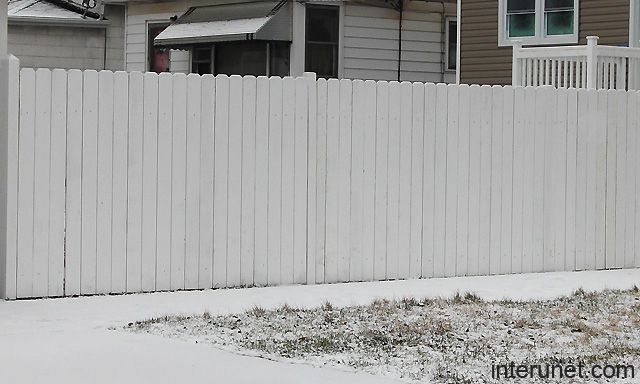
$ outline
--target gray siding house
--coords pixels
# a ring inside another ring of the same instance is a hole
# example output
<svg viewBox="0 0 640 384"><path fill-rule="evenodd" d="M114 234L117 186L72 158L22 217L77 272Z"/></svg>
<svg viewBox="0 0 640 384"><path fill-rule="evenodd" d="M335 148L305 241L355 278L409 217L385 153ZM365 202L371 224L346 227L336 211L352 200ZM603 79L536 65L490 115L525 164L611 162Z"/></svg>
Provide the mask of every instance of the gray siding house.
<svg viewBox="0 0 640 384"><path fill-rule="evenodd" d="M42 68L123 70L125 66L124 61L124 35L125 7L120 5L100 5L91 0L89 4L96 7L88 9L76 2L64 0L8 0L8 52L20 58L22 67Z"/></svg>
<svg viewBox="0 0 640 384"><path fill-rule="evenodd" d="M302 0L262 1L232 0L188 0L174 1L152 0L107 0L107 5L122 4L125 8L125 68L129 71L164 71L190 73L273 75L300 75L306 71L316 72L320 77L435 82L455 82L456 16L455 0L430 1L418 0L376 0L306 1Z"/></svg>

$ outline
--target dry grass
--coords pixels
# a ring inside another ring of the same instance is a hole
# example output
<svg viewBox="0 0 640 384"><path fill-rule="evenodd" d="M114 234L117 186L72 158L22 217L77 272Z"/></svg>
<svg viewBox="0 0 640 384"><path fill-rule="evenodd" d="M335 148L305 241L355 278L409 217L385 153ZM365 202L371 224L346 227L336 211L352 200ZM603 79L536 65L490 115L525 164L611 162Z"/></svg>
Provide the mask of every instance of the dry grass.
<svg viewBox="0 0 640 384"><path fill-rule="evenodd" d="M534 364L561 361L605 362L638 364L640 359L640 293L637 287L628 291L586 292L580 289L570 296L549 301L518 302L508 300L487 302L472 293L458 294L451 298L419 300L411 297L396 301L378 300L366 306L339 308L328 302L317 308L309 309L292 308L286 305L273 310L255 307L243 314L226 316L215 315L166 317L130 324L130 329L203 342L234 350L250 351L273 358L291 358L319 365L335 365L412 380L431 380L437 383L465 383L490 382L490 365L510 361Z"/></svg>

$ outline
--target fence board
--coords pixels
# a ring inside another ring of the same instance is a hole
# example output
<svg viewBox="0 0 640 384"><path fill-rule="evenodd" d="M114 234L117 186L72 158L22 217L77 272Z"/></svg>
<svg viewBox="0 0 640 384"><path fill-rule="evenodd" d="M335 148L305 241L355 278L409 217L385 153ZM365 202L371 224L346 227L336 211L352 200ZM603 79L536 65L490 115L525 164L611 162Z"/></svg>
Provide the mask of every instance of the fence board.
<svg viewBox="0 0 640 384"><path fill-rule="evenodd" d="M268 259L267 266L268 270L267 281L269 285L279 284L281 280L281 204L282 156L281 152L282 144L282 114L283 106L282 102L283 88L282 79L278 78L269 78L270 103L269 112L269 156L268 211Z"/></svg>
<svg viewBox="0 0 640 384"><path fill-rule="evenodd" d="M318 128L318 124L316 75L312 73L305 73L308 100L304 103L307 109L307 116L301 117L307 120L308 128L306 133L308 137L307 168L307 204L305 217L307 230L306 259L306 273L304 278L308 284L322 283L323 279L323 249L322 245L324 237L320 231L320 224L322 220L319 214L320 207L324 205L324 200L318 200L321 182L317 180L323 180L324 170L324 161L318 157L320 152L324 156L325 150L320 151L320 140L324 149L324 140L319 137L320 133Z"/></svg>
<svg viewBox="0 0 640 384"><path fill-rule="evenodd" d="M398 251L397 255L398 261L398 278L408 278L410 275L411 229L410 225L411 215L411 184L412 166L411 162L412 156L412 127L413 121L412 100L413 96L411 83L407 82L401 82L400 112L400 161L399 184L398 233Z"/></svg>
<svg viewBox="0 0 640 384"><path fill-rule="evenodd" d="M374 279L375 271L375 265L374 261L375 253L375 196L376 186L375 182L376 170L376 98L376 83L373 81L366 81L364 87L364 93L363 97L368 101L365 104L363 142L363 161L364 165L363 172L363 220L362 253L362 279L366 281L370 281ZM420 275L419 269L416 276Z"/></svg>
<svg viewBox="0 0 640 384"><path fill-rule="evenodd" d="M308 182L308 155L309 131L308 112L309 97L307 85L307 80L303 78L297 78L295 81L295 93L296 97L295 106L294 147L294 237L293 253L293 282L300 284L307 282L307 251L308 233L313 230L307 227L307 200L308 192L307 188ZM309 275L309 280L314 280L313 275Z"/></svg>
<svg viewBox="0 0 640 384"><path fill-rule="evenodd" d="M492 89L492 102L491 106L492 110L491 147L491 152L490 197L490 232L489 263L489 271L492 275L500 273L502 237L502 206L501 202L503 201L502 190L503 167L502 163L503 135L504 99L504 90L500 87L494 86Z"/></svg>
<svg viewBox="0 0 640 384"><path fill-rule="evenodd" d="M470 136L470 89L468 85L464 85L459 88L459 105L458 128L458 162L457 175L458 187L456 228L456 255L455 270L457 275L464 276L468 274L468 247L469 225L469 170L470 164L469 160Z"/></svg>
<svg viewBox="0 0 640 384"><path fill-rule="evenodd" d="M82 223L81 236L82 240L81 269L81 294L95 294L97 279L97 257L96 253L97 239L97 176L96 172L97 166L98 112L99 108L98 99L98 73L94 71L85 71L83 82L82 138L82 210L81 217ZM138 291L134 287L133 291Z"/></svg>
<svg viewBox="0 0 640 384"><path fill-rule="evenodd" d="M214 228L213 224L214 174L214 144L215 94L215 78L211 75L202 76L201 94L200 147L200 173L199 236L200 243L199 250L198 288L211 288L213 284L213 240Z"/></svg>
<svg viewBox="0 0 640 384"><path fill-rule="evenodd" d="M565 225L566 231L566 240L564 264L564 268L571 270L575 270L577 263L577 244L576 240L577 230L577 212L576 197L578 192L577 185L577 161L578 123L579 118L578 113L578 95L576 89L569 89L567 93L567 129L566 152L567 163L566 170L566 221Z"/></svg>
<svg viewBox="0 0 640 384"><path fill-rule="evenodd" d="M480 197L481 163L480 159L481 151L481 136L482 130L481 121L483 89L479 86L473 84L470 89L469 155L469 223L468 246L467 275L476 275L479 273L480 237Z"/></svg>
<svg viewBox="0 0 640 384"><path fill-rule="evenodd" d="M374 244L374 280L380 280L386 278L387 252L387 191L388 157L389 119L389 84L386 82L379 82L376 86L376 92L377 96L376 103L376 120L375 125L376 129L375 178Z"/></svg>
<svg viewBox="0 0 640 384"><path fill-rule="evenodd" d="M398 275L399 231L399 189L400 155L400 117L401 101L400 84L392 81L389 85L389 103L388 148L387 199L387 263L386 267L387 279L396 279Z"/></svg>
<svg viewBox="0 0 640 384"><path fill-rule="evenodd" d="M364 97L364 83L361 79L353 82L353 102L351 162L352 173L350 177L351 182L350 211L350 231L351 246L349 250L349 281L362 281L362 271L363 221L364 210L363 201L363 182L364 160L363 148L364 134L364 118L366 105L366 101Z"/></svg>
<svg viewBox="0 0 640 384"><path fill-rule="evenodd" d="M227 280L227 200L228 176L227 171L228 167L229 119L229 78L225 75L218 75L216 79L214 132L214 208L213 267L213 287L225 287Z"/></svg>
<svg viewBox="0 0 640 384"><path fill-rule="evenodd" d="M255 213L256 207L255 203L256 157L256 77L248 76L243 79L243 99L242 142L242 184L241 189L242 193L241 242L241 270L240 283L243 285L252 285L254 281L254 275L255 233L256 229L255 224Z"/></svg>
<svg viewBox="0 0 640 384"><path fill-rule="evenodd" d="M186 121L187 125L186 134L186 179L185 202L185 289L192 289L199 288L200 250L200 206L201 198L200 194L201 128L201 112L202 81L200 75L190 74L187 77L187 114Z"/></svg>
<svg viewBox="0 0 640 384"><path fill-rule="evenodd" d="M172 290L185 289L185 269L186 257L185 253L186 241L185 227L186 223L186 172L187 114L187 100L188 94L187 79L184 74L176 74L173 78L172 135L171 216L171 276L170 285Z"/></svg>
<svg viewBox="0 0 640 384"><path fill-rule="evenodd" d="M112 268L112 211L112 200L113 160L112 156L113 150L114 88L114 82L113 73L109 71L100 71L98 88L99 92L98 135L97 184L98 194L97 217L97 264L97 292L103 294L111 292Z"/></svg>
<svg viewBox="0 0 640 384"><path fill-rule="evenodd" d="M171 193L172 179L172 162L173 112L172 97L160 97L158 101L157 153L157 184L156 243L156 289L162 291L171 289L171 261L172 239L171 235L172 207ZM158 93L164 95L173 95L173 89L172 76L167 73L159 74L158 83Z"/></svg>
<svg viewBox="0 0 640 384"><path fill-rule="evenodd" d="M113 142L112 189L113 193L112 210L112 255L111 292L126 292L127 262L127 216L128 160L128 145L129 125L128 116L129 94L128 75L124 72L116 72L114 76L114 117ZM166 288L157 286L158 290Z"/></svg>
<svg viewBox="0 0 640 384"><path fill-rule="evenodd" d="M492 160L491 152L492 142L492 88L488 86L481 86L482 101L482 105L480 121L480 146L479 161L480 165L479 210L480 229L479 230L479 251L478 274L485 275L490 273L490 259L491 251L490 247L491 235L491 178L492 172L491 168Z"/></svg>
<svg viewBox="0 0 640 384"><path fill-rule="evenodd" d="M241 208L242 154L242 118L243 114L242 83L242 78L239 76L231 76L229 83L229 119L228 142L228 168L227 227L227 286L239 286L241 281Z"/></svg>
<svg viewBox="0 0 640 384"><path fill-rule="evenodd" d="M444 272L445 276L453 276L456 274L457 244L457 213L458 191L458 143L459 129L458 124L459 96L458 87L453 85L449 85L447 91L447 113L446 136L446 145L443 145L446 152L446 177L445 202L444 206L445 210L445 235Z"/></svg>
<svg viewBox="0 0 640 384"><path fill-rule="evenodd" d="M501 184L501 237L499 273L504 274L511 273L513 268L511 263L513 226L512 217L513 219L513 145L514 123L514 89L506 86L503 90L503 112L501 156L502 171Z"/></svg>
<svg viewBox="0 0 640 384"><path fill-rule="evenodd" d="M295 107L296 99L294 78L286 77L283 81L283 95L281 151L281 169L282 173L281 186L282 211L281 216L281 239L280 284L291 284L294 280L294 208L295 156L294 152L295 140Z"/></svg>
<svg viewBox="0 0 640 384"><path fill-rule="evenodd" d="M269 162L269 79L264 77L257 78L256 100L255 153L255 243L254 266L254 283L257 285L266 285L268 281L267 271L268 271L268 220Z"/></svg>
<svg viewBox="0 0 640 384"><path fill-rule="evenodd" d="M338 265L339 251L338 247L339 219L338 215L339 211L339 195L337 186L339 178L338 169L340 136L339 115L340 98L339 95L339 80L332 79L326 82L326 93L319 91L319 105L326 103L327 107L326 131L327 141L326 149L327 151L327 168L326 185L335 187L326 189L326 225L325 282L330 283L338 281ZM319 90L325 89L325 80L319 79Z"/></svg>
<svg viewBox="0 0 640 384"><path fill-rule="evenodd" d="M36 72L35 105L34 154L34 192L33 223L33 295L37 297L48 296L49 238L50 182L51 136L51 72L47 69L38 69Z"/></svg>
<svg viewBox="0 0 640 384"><path fill-rule="evenodd" d="M18 182L19 119L20 109L20 77L19 60L11 56L8 61L8 104L7 158L7 205L6 210L7 214L6 261L6 266L0 266L0 277L0 295L7 299L15 299L17 295L17 257L18 201L19 197ZM62 150L61 156L66 158L66 152ZM63 274L59 280L63 282ZM64 208L64 199L62 203Z"/></svg>
<svg viewBox="0 0 640 384"><path fill-rule="evenodd" d="M349 264L349 260L351 245L349 235L351 206L350 208L350 200L351 187L350 178L351 170L350 161L352 144L351 137L352 111L353 107L352 96L352 82L344 79L340 81L340 119L339 117L340 131L339 160L339 187L338 236L339 240L338 279L340 282L348 281L350 275Z"/></svg>
<svg viewBox="0 0 640 384"><path fill-rule="evenodd" d="M628 119L626 144L627 148L626 158L627 170L626 186L626 208L624 212L626 217L625 250L625 254L623 260L623 267L628 268L633 267L636 250L635 240L637 228L636 213L636 200L635 202L637 179L637 156L636 152L638 149L637 143L638 135L637 131L639 127L637 117L638 94L634 92L628 94L626 111Z"/></svg>
<svg viewBox="0 0 640 384"><path fill-rule="evenodd" d="M513 138L512 189L512 219L511 224L512 234L511 238L512 244L510 255L511 259L511 272L517 273L522 271L523 257L523 222L524 188L525 180L528 175L524 171L524 155L525 149L530 143L525 142L525 115L527 108L525 101L525 88L514 88Z"/></svg>
<svg viewBox="0 0 640 384"><path fill-rule="evenodd" d="M424 115L425 91L424 84L418 83L412 84L412 97L413 101L412 110L411 145L411 175L410 210L410 238L409 277L416 278L421 276L422 268L422 235L423 187L424 161L423 157L424 149Z"/></svg>

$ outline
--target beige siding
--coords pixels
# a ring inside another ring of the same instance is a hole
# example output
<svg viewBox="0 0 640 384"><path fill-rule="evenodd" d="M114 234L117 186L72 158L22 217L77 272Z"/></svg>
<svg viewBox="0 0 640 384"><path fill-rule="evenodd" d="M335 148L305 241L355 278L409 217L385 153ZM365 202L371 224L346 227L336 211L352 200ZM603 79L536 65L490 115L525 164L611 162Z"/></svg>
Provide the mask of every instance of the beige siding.
<svg viewBox="0 0 640 384"><path fill-rule="evenodd" d="M462 0L461 45L461 82L471 84L511 84L511 61L512 51L510 47L498 47L498 0ZM579 7L579 26L580 44L585 44L587 36L596 35L601 37L600 44L615 45L627 45L629 38L629 0L580 0Z"/></svg>

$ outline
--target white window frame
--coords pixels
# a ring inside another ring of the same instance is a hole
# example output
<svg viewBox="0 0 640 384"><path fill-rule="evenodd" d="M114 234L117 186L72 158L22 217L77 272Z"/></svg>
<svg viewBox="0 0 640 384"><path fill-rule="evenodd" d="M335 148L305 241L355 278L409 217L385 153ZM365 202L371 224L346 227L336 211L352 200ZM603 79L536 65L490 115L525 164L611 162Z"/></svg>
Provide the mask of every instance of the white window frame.
<svg viewBox="0 0 640 384"><path fill-rule="evenodd" d="M527 37L515 37L511 38L508 36L507 23L507 8L506 4L507 0L499 0L498 19L498 46L511 46L518 41L524 45L547 45L570 44L574 44L578 43L579 35L579 0L574 0L574 33L565 35L546 35L545 30L544 4L546 0L536 0L535 25L535 36Z"/></svg>
<svg viewBox="0 0 640 384"><path fill-rule="evenodd" d="M452 69L450 67L449 57L450 34L450 25L453 21L457 23L457 17L447 17L445 23L445 72L456 72L456 69ZM456 40L456 50L458 55L457 44L458 46L458 40ZM456 59L456 68L458 64Z"/></svg>

